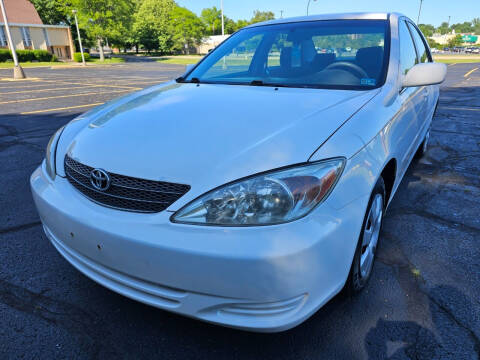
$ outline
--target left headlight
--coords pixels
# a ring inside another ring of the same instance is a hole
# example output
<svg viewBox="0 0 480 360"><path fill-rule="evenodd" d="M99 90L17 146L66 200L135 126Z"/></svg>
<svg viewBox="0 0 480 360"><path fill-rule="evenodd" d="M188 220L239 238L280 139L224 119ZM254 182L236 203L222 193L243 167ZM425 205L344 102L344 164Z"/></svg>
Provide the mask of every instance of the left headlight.
<svg viewBox="0 0 480 360"><path fill-rule="evenodd" d="M326 198L335 185L343 170L345 161L342 157L309 164L305 164L289 168L256 175L236 181L213 190L201 196L178 211L171 218L173 222L202 225L237 226L270 225L284 223L298 219L306 215Z"/></svg>
<svg viewBox="0 0 480 360"><path fill-rule="evenodd" d="M65 126L63 126L58 130L54 134L50 139L47 145L45 158L46 164L46 170L50 178L54 181L56 174L56 160L55 162L56 155L56 151L59 139L63 131Z"/></svg>

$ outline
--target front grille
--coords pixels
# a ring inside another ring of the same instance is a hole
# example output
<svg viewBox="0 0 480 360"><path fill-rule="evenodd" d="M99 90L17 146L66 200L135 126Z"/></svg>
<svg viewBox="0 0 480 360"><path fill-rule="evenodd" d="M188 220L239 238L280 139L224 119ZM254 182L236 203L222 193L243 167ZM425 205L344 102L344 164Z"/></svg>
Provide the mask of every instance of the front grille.
<svg viewBox="0 0 480 360"><path fill-rule="evenodd" d="M190 190L190 186L186 185L159 181L155 181L130 177L113 173L109 173L111 181L110 186L106 191L99 191L93 187L90 181L90 174L93 168L80 163L66 155L64 163L66 176L69 182L79 191L88 198L93 201L105 206L128 211L151 213L160 212L164 210Z"/></svg>

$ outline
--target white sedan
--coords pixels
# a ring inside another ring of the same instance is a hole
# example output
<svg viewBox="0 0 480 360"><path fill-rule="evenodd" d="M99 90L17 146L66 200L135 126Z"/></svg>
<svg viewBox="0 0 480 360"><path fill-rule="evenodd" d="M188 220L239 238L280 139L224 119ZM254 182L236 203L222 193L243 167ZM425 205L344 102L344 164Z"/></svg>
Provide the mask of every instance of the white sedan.
<svg viewBox="0 0 480 360"><path fill-rule="evenodd" d="M445 78L446 66L433 62L427 42L413 22L398 13L356 13L284 19L252 25L237 32L176 81L155 86L113 101L78 117L56 132L48 144L45 160L31 177L32 194L48 238L60 253L81 272L103 286L131 298L159 308L211 322L242 329L269 332L286 330L304 321L344 288L353 294L365 287L371 273L384 215L414 155L425 151L439 94L439 85Z"/></svg>

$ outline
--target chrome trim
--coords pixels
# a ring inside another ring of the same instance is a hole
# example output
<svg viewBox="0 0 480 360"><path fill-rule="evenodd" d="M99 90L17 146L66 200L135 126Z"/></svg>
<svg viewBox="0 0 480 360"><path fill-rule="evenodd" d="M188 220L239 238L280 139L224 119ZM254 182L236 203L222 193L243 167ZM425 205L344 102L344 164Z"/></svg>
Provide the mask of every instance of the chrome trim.
<svg viewBox="0 0 480 360"><path fill-rule="evenodd" d="M94 168L79 162L66 155L64 161L66 178L75 189L88 199L93 202L103 206L119 210L143 213L157 213L165 210L187 192L190 190L190 186L181 184L137 178L118 174L105 172L110 176L111 180L110 187L103 191L97 189L91 184L90 173ZM131 184L135 186L127 186ZM165 191L161 190L165 187Z"/></svg>

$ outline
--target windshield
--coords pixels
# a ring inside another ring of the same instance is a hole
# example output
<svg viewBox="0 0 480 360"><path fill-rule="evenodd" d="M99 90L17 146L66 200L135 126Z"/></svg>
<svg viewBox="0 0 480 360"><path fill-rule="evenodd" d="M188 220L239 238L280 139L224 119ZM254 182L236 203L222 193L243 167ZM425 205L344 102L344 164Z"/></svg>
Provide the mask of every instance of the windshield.
<svg viewBox="0 0 480 360"><path fill-rule="evenodd" d="M267 86L308 87L346 89L369 89L381 86L385 81L388 58L389 37L388 22L384 20L328 20L267 25L244 29L234 34L211 53L182 81L189 82Z"/></svg>

